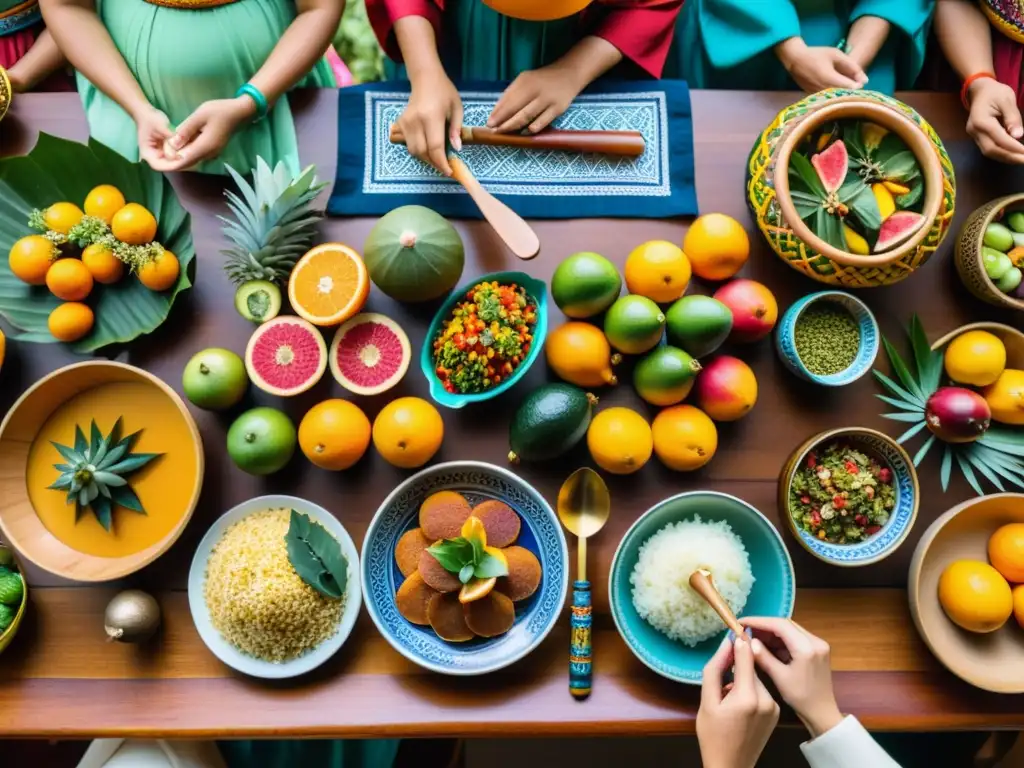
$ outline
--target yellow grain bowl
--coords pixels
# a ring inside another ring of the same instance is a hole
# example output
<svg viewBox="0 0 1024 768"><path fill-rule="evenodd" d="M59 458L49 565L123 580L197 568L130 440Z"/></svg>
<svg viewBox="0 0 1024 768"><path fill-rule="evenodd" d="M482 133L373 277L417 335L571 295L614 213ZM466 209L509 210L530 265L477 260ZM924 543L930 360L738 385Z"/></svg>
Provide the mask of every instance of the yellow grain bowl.
<svg viewBox="0 0 1024 768"><path fill-rule="evenodd" d="M1002 34L1018 43L1024 44L1024 18L1021 13L1020 3L1016 0L978 0L980 6L992 25Z"/></svg>
<svg viewBox="0 0 1024 768"><path fill-rule="evenodd" d="M1013 206L1024 210L1024 194L1019 193L996 199L976 210L969 216L959 234L956 245L955 260L957 271L963 283L974 296L992 305L1024 311L1024 301L1001 292L988 276L983 263L982 247L985 231L989 224L999 219L1007 208Z"/></svg>
<svg viewBox="0 0 1024 768"><path fill-rule="evenodd" d="M22 577L24 591L21 603L13 621L6 630L0 633L0 654L9 646L17 632L27 610L28 600L28 585L23 568L16 555L14 555L16 568Z"/></svg>
<svg viewBox="0 0 1024 768"><path fill-rule="evenodd" d="M955 182L953 166L940 139L930 124L906 104L878 92L831 89L808 96L779 113L754 144L748 162L746 190L749 204L757 224L772 249L790 266L817 281L847 288L863 288L892 284L904 279L926 262L945 237L954 214ZM797 214L789 197L788 165L791 152L798 143L822 124L836 120L870 120L899 135L914 153L921 167L924 184L923 215L932 224L924 226L904 244L890 251L865 256L845 252L830 245L813 233Z"/></svg>
<svg viewBox="0 0 1024 768"><path fill-rule="evenodd" d="M13 90L6 70L0 65L0 121L5 116L10 106L13 96Z"/></svg>

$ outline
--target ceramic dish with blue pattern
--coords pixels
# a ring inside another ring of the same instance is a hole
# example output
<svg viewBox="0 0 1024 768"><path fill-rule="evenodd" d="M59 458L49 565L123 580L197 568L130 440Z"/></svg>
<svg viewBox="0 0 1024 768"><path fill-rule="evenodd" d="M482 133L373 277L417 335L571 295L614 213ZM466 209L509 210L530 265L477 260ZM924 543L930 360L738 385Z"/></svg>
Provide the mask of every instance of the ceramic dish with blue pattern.
<svg viewBox="0 0 1024 768"><path fill-rule="evenodd" d="M907 452L892 438L878 431L866 428L852 427L825 431L810 438L793 452L782 470L778 490L779 513L799 543L813 555L824 562L843 567L865 566L881 561L897 549L907 537L913 527L918 511L920 495L917 473ZM891 471L895 494L895 504L882 528L862 541L850 544L832 543L815 537L802 528L790 511L790 488L796 473L807 461L811 452L820 452L833 443L848 445L862 452Z"/></svg>
<svg viewBox="0 0 1024 768"><path fill-rule="evenodd" d="M408 478L385 499L370 524L362 546L362 570L365 603L371 617L383 637L402 655L430 671L457 676L481 675L501 669L526 656L541 643L559 619L568 589L567 544L559 522L548 502L531 486L509 470L482 462L462 461L434 465ZM508 632L490 639L478 638L462 643L447 642L436 635L430 626L415 625L399 614L395 594L404 579L394 556L398 540L406 532L419 526L419 508L425 498L442 490L459 492L474 506L490 498L508 504L519 516L522 524L516 544L532 552L541 563L542 575L539 587L531 597L515 604L515 622Z"/></svg>
<svg viewBox="0 0 1024 768"><path fill-rule="evenodd" d="M795 574L789 554L777 530L755 507L734 496L713 491L692 491L670 497L651 508L630 527L615 552L609 577L609 595L612 614L617 628L627 645L640 661L657 673L674 681L696 685L701 684L704 667L721 643L726 631L724 624L720 633L691 647L668 637L641 617L634 605L630 578L638 561L641 546L669 524L692 520L698 516L704 522L724 521L740 539L747 553L754 581L741 615L790 618L795 599Z"/></svg>
<svg viewBox="0 0 1024 768"><path fill-rule="evenodd" d="M840 291L822 291L807 295L797 301L784 313L776 332L776 348L781 359L788 369L797 376L807 381L824 386L838 387L853 383L871 370L880 347L880 332L873 314L864 302L848 293ZM829 302L847 311L853 318L859 329L860 343L856 358L846 369L830 375L819 375L811 372L800 359L795 343L795 329L800 316L806 309L819 302Z"/></svg>

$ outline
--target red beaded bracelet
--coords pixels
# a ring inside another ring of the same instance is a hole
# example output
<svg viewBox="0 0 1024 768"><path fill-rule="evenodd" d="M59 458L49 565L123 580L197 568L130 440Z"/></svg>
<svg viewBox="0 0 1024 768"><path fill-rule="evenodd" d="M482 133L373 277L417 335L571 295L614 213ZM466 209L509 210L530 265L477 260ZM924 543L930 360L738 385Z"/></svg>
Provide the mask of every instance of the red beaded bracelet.
<svg viewBox="0 0 1024 768"><path fill-rule="evenodd" d="M965 109L970 110L970 105L967 97L970 86L977 80L987 78L995 80L996 76L991 72L983 71L970 75L964 82L960 94L962 103Z"/></svg>

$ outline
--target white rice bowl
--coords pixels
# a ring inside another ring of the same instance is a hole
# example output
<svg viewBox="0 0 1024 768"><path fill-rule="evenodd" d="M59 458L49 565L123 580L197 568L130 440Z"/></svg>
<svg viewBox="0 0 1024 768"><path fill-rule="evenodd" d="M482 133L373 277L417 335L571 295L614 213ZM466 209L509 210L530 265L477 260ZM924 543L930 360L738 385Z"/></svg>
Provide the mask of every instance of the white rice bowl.
<svg viewBox="0 0 1024 768"><path fill-rule="evenodd" d="M699 568L712 572L714 585L736 615L742 614L755 580L747 552L741 540L725 521L703 522L698 515L692 520L670 523L650 537L639 549L637 562L630 576L633 604L638 614L652 626L669 637L692 647L722 631L726 626L706 601L689 586L690 575Z"/></svg>

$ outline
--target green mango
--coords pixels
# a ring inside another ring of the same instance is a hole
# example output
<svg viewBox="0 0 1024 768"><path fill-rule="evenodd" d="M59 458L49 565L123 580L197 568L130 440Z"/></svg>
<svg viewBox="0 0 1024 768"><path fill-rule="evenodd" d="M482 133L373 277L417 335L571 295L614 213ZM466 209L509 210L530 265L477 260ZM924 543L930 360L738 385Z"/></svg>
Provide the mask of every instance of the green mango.
<svg viewBox="0 0 1024 768"><path fill-rule="evenodd" d="M728 337L732 329L733 317L731 310L722 302L709 296L699 295L683 296L673 304L666 313L667 333L669 344L684 350L694 357L701 358L713 353Z"/></svg>
<svg viewBox="0 0 1024 768"><path fill-rule="evenodd" d="M982 252L984 266L988 277L994 281L998 281L1001 278L1013 267L1013 263L1007 254L987 247L983 247Z"/></svg>
<svg viewBox="0 0 1024 768"><path fill-rule="evenodd" d="M1015 211L1006 216L1006 223L1015 233L1024 233L1024 211Z"/></svg>
<svg viewBox="0 0 1024 768"><path fill-rule="evenodd" d="M983 240L984 245L1003 252L1009 251L1013 246L1013 241L1012 232L1009 228L1002 224L997 222L993 222L986 228Z"/></svg>

